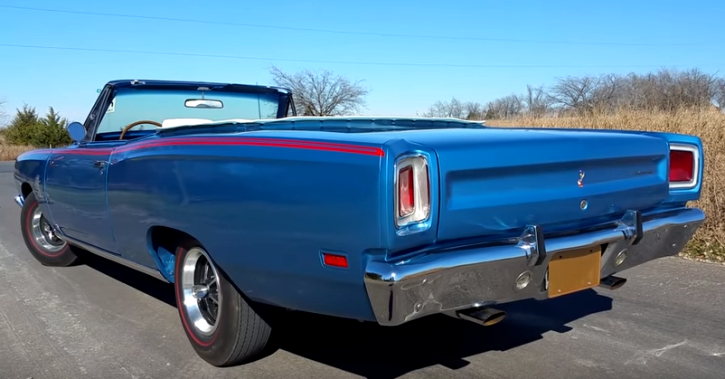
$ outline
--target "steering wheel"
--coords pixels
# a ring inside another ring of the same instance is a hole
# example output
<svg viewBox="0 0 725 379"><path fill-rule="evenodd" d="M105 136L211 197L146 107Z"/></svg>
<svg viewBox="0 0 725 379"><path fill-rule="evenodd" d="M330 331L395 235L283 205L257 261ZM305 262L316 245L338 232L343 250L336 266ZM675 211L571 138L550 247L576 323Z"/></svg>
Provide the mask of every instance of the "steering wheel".
<svg viewBox="0 0 725 379"><path fill-rule="evenodd" d="M132 128L138 125L145 124L151 124L162 128L162 124L155 121L147 120L140 120L127 125L123 129L120 135L119 139L123 139L123 138L127 131L128 131Z"/></svg>

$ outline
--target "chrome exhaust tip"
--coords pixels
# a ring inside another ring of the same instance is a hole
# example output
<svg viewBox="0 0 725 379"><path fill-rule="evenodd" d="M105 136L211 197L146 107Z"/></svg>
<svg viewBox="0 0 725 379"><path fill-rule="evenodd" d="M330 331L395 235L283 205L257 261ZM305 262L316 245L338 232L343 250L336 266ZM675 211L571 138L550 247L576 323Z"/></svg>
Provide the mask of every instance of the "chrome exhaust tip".
<svg viewBox="0 0 725 379"><path fill-rule="evenodd" d="M627 279L619 277L612 275L609 276L604 278L603 278L598 286L612 290L615 290L623 286L627 281Z"/></svg>
<svg viewBox="0 0 725 379"><path fill-rule="evenodd" d="M473 322L480 325L487 326L495 325L504 319L506 315L505 311L487 307L482 308L474 308L456 312L456 316L461 319Z"/></svg>

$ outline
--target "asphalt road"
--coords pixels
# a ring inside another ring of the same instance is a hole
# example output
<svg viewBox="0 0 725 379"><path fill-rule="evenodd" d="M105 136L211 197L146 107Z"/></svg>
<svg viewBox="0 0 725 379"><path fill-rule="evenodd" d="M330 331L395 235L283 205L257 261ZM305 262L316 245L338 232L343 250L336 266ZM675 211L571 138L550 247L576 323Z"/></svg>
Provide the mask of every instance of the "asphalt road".
<svg viewBox="0 0 725 379"><path fill-rule="evenodd" d="M28 254L19 231L19 207L12 201L15 191L12 181L12 163L0 162L0 379L13 378L176 378L384 378L646 378L725 378L725 266L687 261L675 258L660 260L622 273L630 280L622 289L589 291L546 302L523 302L503 306L509 316L500 324L486 328L444 316L426 319L395 329L305 314L290 313L280 334L278 351L247 366L222 369L213 368L196 356L182 331L170 286L99 258L89 260L87 265L68 268L44 268Z"/></svg>

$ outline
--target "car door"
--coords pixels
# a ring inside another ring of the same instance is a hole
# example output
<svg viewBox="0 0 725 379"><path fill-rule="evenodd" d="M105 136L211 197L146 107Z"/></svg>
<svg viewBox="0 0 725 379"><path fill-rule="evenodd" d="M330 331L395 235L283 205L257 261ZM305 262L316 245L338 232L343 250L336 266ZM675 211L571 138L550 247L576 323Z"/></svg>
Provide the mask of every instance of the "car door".
<svg viewBox="0 0 725 379"><path fill-rule="evenodd" d="M47 164L46 170L45 191L53 223L66 236L112 253L117 254L116 244L108 215L106 186L109 158L114 147L124 144L123 140L109 142L92 142L53 150Z"/></svg>

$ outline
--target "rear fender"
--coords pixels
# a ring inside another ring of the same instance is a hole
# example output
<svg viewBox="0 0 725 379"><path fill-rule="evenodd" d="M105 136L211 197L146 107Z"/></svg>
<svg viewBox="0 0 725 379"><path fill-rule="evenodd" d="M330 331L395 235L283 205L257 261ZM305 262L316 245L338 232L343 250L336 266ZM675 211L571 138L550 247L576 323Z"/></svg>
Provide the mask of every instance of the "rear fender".
<svg viewBox="0 0 725 379"><path fill-rule="evenodd" d="M381 234L384 240L383 245L390 251L397 251L404 250L418 246L436 243L436 234L437 236L440 195L440 176L437 153L431 147L402 139L394 139L387 142L385 146L387 152L383 166L380 171L382 176L380 192L381 196L380 203L383 208L380 213ZM401 235L397 233L394 219L395 177L394 167L398 158L404 155L417 153L424 155L428 162L430 179L430 216L426 222L421 223L416 231Z"/></svg>
<svg viewBox="0 0 725 379"><path fill-rule="evenodd" d="M704 168L704 149L703 144L700 138L696 136L672 133L656 132L641 132L641 134L657 137L664 139L669 143L671 149L674 147L690 147L695 148L696 154L696 169L695 169L697 181L693 187L687 188L670 188L670 197L665 201L665 205L683 206L689 201L694 201L700 199L702 187ZM668 168L670 162L668 156Z"/></svg>

